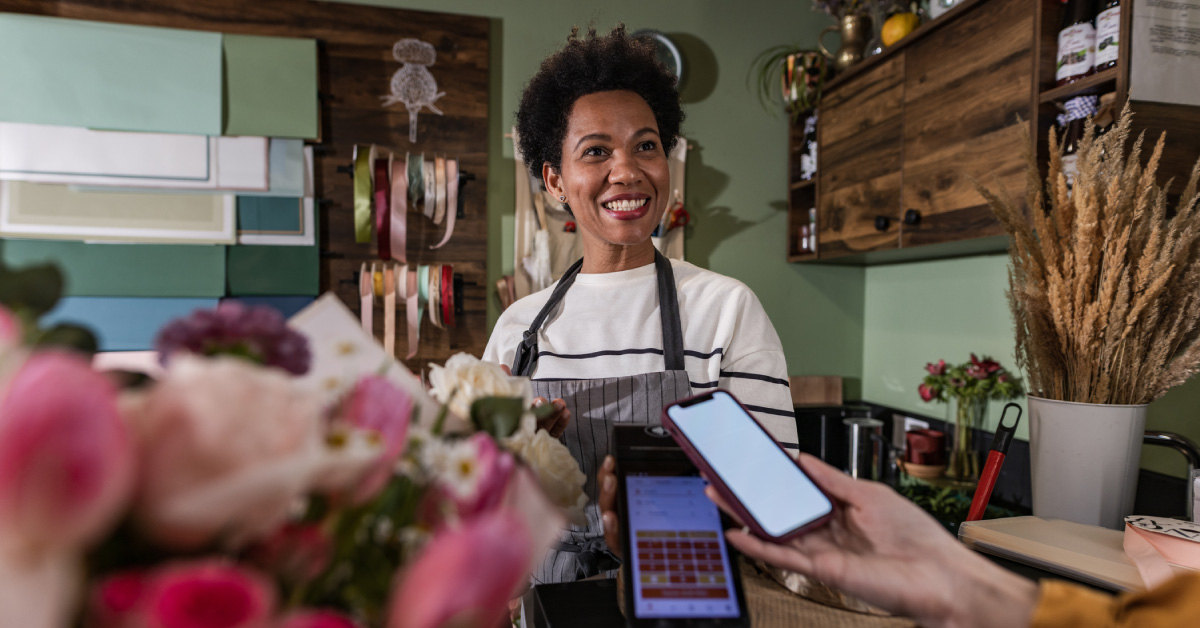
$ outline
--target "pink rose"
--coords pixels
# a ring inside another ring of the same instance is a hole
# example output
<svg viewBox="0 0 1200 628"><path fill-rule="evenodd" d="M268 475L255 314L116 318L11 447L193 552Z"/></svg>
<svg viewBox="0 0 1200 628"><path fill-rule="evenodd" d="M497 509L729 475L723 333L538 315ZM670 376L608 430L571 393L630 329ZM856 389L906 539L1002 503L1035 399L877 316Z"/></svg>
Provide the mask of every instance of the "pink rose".
<svg viewBox="0 0 1200 628"><path fill-rule="evenodd" d="M240 359L225 357L206 359L183 354L174 358L164 378L146 394L128 399L128 415L140 434L143 473L135 513L148 535L175 548L194 548L211 541L221 533L228 544L234 547L265 536L282 524L295 500L309 490L320 468L325 449L320 398L299 388L293 379L276 369L258 367Z"/></svg>
<svg viewBox="0 0 1200 628"><path fill-rule="evenodd" d="M938 376L944 375L946 371L946 364L944 360L939 360L937 364L929 363L925 367L928 372L933 375Z"/></svg>
<svg viewBox="0 0 1200 628"><path fill-rule="evenodd" d="M366 478L356 481L355 502L363 502L373 497L392 479L395 462L405 450L407 434L413 408L413 401L409 393L401 389L384 377L368 376L359 380L344 404L342 419L348 424L359 429L369 430L378 435L383 444L383 453Z"/></svg>
<svg viewBox="0 0 1200 628"><path fill-rule="evenodd" d="M519 585L525 581L531 553L535 550L528 531L520 518L506 509L499 509L479 516L458 527L446 529L433 538L417 558L405 571L392 598L388 628L435 628L451 625L467 628L495 628L508 611L507 603Z"/></svg>
<svg viewBox="0 0 1200 628"><path fill-rule="evenodd" d="M171 565L155 573L138 605L136 625L146 628L255 628L267 626L275 608L275 592L273 584L257 574L220 560L207 560L198 562Z"/></svg>
<svg viewBox="0 0 1200 628"><path fill-rule="evenodd" d="M88 606L88 625L94 628L124 628L132 624L136 613L143 599L149 580L148 574L140 571L121 572L107 577L96 584L92 589Z"/></svg>
<svg viewBox="0 0 1200 628"><path fill-rule="evenodd" d="M128 501L134 477L133 454L130 436L117 408L117 393L109 381L80 356L54 351L34 353L19 366L0 394L0 548L35 550L78 550L102 536L122 513Z"/></svg>
<svg viewBox="0 0 1200 628"><path fill-rule="evenodd" d="M936 394L931 387L925 384L919 384L918 391L923 401L928 402L933 400L936 396Z"/></svg>
<svg viewBox="0 0 1200 628"><path fill-rule="evenodd" d="M331 611L319 610L303 610L288 615L276 624L276 628L360 628L358 623L343 615Z"/></svg>
<svg viewBox="0 0 1200 628"><path fill-rule="evenodd" d="M302 582L312 580L321 574L329 565L333 555L333 542L327 533L317 524L287 524L278 529L268 538L251 549L248 557L258 566L284 579L294 582Z"/></svg>

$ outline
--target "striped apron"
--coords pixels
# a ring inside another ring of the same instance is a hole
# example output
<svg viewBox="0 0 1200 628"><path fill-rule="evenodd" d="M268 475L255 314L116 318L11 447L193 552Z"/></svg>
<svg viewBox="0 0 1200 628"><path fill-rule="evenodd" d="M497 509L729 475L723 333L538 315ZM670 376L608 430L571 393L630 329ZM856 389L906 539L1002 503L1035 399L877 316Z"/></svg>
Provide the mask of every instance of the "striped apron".
<svg viewBox="0 0 1200 628"><path fill-rule="evenodd" d="M620 564L605 545L600 513L596 503L598 492L596 474L605 457L610 453L610 429L616 424L659 425L664 405L691 395L690 381L684 366L684 347L676 288L670 262L657 251L655 259L666 371L613 378L569 380L532 380L533 394L550 399L562 398L571 412L571 420L562 438L587 478L584 489L589 499L586 526L572 526L563 532L558 550L552 550L533 575L534 584L569 582L615 570ZM537 362L537 336L542 325L562 299L583 265L580 259L562 276L544 307L535 318L517 349L512 371L514 375L532 376Z"/></svg>

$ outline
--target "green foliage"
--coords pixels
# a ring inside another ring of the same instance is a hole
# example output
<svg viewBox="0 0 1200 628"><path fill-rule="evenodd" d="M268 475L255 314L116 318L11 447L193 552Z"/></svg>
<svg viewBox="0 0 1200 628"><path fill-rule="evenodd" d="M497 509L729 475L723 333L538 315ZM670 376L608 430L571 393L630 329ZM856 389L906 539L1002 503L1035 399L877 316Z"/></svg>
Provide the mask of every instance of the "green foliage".
<svg viewBox="0 0 1200 628"><path fill-rule="evenodd" d="M91 331L78 325L62 324L46 329L39 328L37 320L55 307L64 292L64 279L60 270L52 264L33 265L18 269L12 269L0 262L0 304L7 308L21 321L26 343L32 346L49 346L72 349L88 354L96 353L97 341Z"/></svg>
<svg viewBox="0 0 1200 628"><path fill-rule="evenodd" d="M802 83L795 88L794 101L785 91L785 77L789 56L815 51L795 45L778 45L764 50L753 59L746 77L747 88L755 93L764 109L773 113L782 105L788 110L794 123L799 119L802 112L812 110L818 105L826 78L825 59L821 58L820 68L814 70L811 81L807 70L797 65L793 71L796 76L795 80Z"/></svg>
<svg viewBox="0 0 1200 628"><path fill-rule="evenodd" d="M514 433L519 427L521 417L526 410L524 398L516 397L482 397L473 402L470 410L471 420L476 429L484 432L497 439L504 438Z"/></svg>

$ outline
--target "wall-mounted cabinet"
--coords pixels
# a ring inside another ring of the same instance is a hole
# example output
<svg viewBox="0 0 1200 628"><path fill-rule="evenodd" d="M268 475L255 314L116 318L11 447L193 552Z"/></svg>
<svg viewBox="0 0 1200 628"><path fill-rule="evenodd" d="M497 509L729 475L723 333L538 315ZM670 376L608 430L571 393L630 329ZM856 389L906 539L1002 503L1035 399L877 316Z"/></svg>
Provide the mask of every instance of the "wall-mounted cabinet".
<svg viewBox="0 0 1200 628"><path fill-rule="evenodd" d="M1054 87L1055 59L1062 8L1058 0L967 0L940 18L922 26L882 54L871 57L829 83L821 103L818 128L818 172L815 184L798 189L793 168L789 203L789 260L875 263L1004 250L1008 238L973 184L975 180L1023 199L1025 187L1025 148L1022 125L1039 138L1038 160L1046 162L1046 137L1064 99L1078 94L1117 91L1119 107L1128 92L1129 46L1122 46L1118 66L1064 87ZM1180 189L1200 147L1200 108L1134 101L1135 131L1146 129L1150 138L1162 130L1170 130L1160 178L1176 177L1175 187ZM817 208L816 242L797 248L796 229L810 224L809 209ZM1123 0L1121 20L1122 41L1130 42L1132 0ZM792 130L791 159L795 159L799 134Z"/></svg>

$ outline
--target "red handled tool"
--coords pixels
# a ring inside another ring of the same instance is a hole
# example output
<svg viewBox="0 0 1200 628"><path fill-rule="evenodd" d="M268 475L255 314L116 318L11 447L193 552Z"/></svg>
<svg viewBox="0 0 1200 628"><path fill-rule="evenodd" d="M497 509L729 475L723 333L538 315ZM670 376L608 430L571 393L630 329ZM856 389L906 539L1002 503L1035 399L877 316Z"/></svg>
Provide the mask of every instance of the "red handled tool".
<svg viewBox="0 0 1200 628"><path fill-rule="evenodd" d="M981 519L988 504L999 473L1014 435L1015 429L1019 423L1022 411L1019 405L1009 402L1005 407L999 424L996 430L985 466L980 478L966 521L976 521ZM1004 420L1010 408L1015 408L1017 412L1016 419L1011 426L1005 425Z"/></svg>

